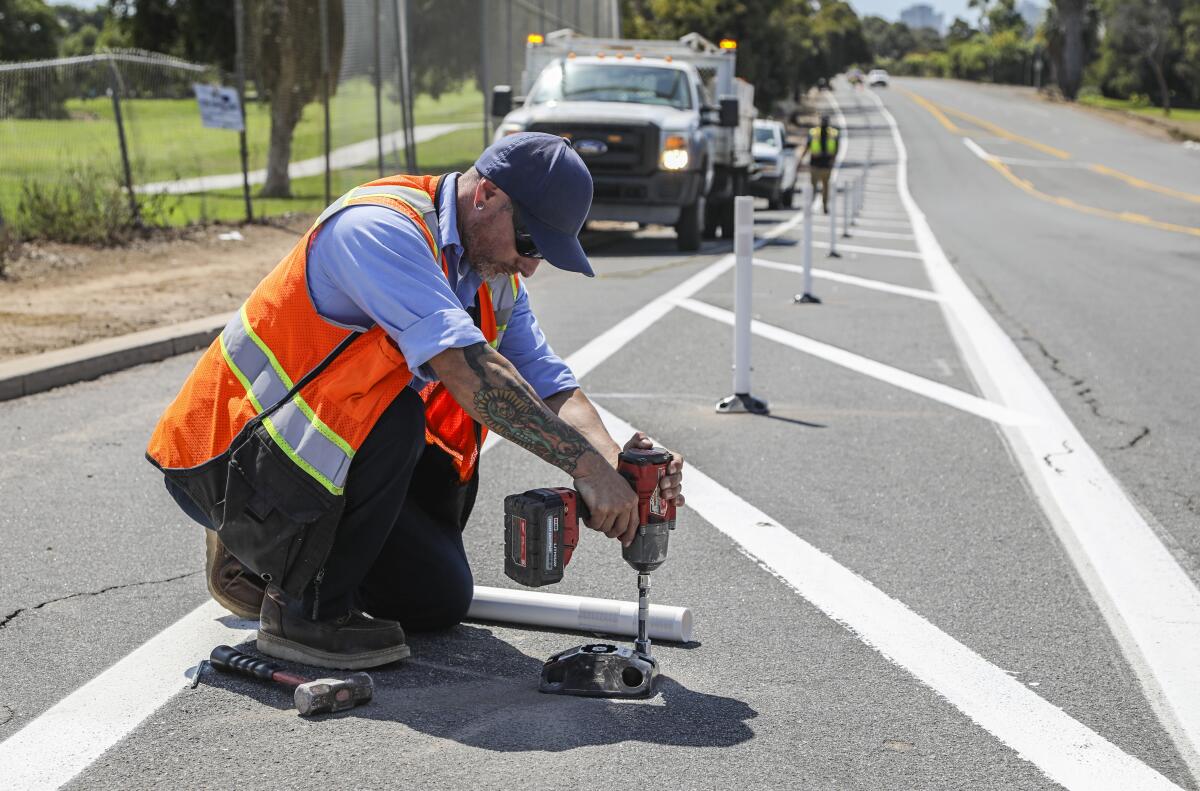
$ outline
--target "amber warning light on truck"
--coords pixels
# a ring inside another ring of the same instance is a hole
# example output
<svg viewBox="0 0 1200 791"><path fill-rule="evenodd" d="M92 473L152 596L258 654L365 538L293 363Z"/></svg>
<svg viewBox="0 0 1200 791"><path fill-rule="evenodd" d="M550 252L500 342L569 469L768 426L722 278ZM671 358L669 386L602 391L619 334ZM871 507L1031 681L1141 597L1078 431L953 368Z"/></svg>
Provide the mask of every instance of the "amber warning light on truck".
<svg viewBox="0 0 1200 791"><path fill-rule="evenodd" d="M737 50L738 46L737 41L733 39L726 38L720 40L719 45L720 49L725 50Z"/></svg>

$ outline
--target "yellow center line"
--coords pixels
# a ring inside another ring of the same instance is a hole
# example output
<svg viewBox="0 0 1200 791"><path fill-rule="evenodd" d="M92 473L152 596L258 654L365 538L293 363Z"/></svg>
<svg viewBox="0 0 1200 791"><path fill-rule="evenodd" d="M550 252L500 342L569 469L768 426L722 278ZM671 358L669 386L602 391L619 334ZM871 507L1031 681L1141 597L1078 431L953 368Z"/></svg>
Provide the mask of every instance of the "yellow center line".
<svg viewBox="0 0 1200 791"><path fill-rule="evenodd" d="M1063 160L1072 158L1070 153L1038 142L1009 131L988 121L958 110L943 106L940 107L944 112L985 129L1000 137L1016 142Z"/></svg>
<svg viewBox="0 0 1200 791"><path fill-rule="evenodd" d="M895 88L919 104L929 112L949 131L954 134L965 134L963 131L947 118L945 114L934 104L923 97L904 88Z"/></svg>
<svg viewBox="0 0 1200 791"><path fill-rule="evenodd" d="M989 157L986 161L1012 183L1038 199L1088 214L1172 232L1200 236L1200 228L1155 220L1144 215L1128 212L1118 212L1079 203L1067 197L1051 195L1037 189L1030 180L1017 177L1008 166L994 157ZM932 114L949 131L969 138L967 133L947 118L945 112L993 132L999 136L1051 154L1061 159L1068 159L1072 156L1067 152L1052 148L1007 131L991 123L962 112L935 103L906 89L896 88ZM1087 166L1092 172L1118 179L1135 187L1152 191L1200 204L1200 196L1157 185L1099 164Z"/></svg>
<svg viewBox="0 0 1200 791"><path fill-rule="evenodd" d="M1008 166L992 157L984 160L1012 183L1029 194L1041 200L1091 215L1140 225L1166 231L1186 234L1200 237L1200 227L1193 227L1164 222L1131 212L1118 212L1079 203L1069 198L1047 194L1039 190L1028 180L1017 177Z"/></svg>
<svg viewBox="0 0 1200 791"><path fill-rule="evenodd" d="M1195 203L1200 203L1200 195L1184 192L1149 182L1101 164L1091 164L1088 169L1097 173L1119 179L1135 187L1155 192Z"/></svg>

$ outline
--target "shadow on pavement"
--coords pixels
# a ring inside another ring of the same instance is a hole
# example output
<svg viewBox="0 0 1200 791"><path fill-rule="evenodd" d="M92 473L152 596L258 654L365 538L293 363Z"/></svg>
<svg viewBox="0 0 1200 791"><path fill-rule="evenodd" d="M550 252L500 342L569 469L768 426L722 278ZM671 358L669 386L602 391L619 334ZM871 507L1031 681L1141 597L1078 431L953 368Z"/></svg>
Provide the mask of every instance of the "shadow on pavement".
<svg viewBox="0 0 1200 791"><path fill-rule="evenodd" d="M741 700L689 689L668 676L659 676L655 696L647 700L621 701L546 695L536 691L543 659L528 656L482 627L461 625L445 632L412 635L413 658L370 671L376 685L373 701L346 712L308 719L314 725L349 718L401 723L415 731L473 747L500 752L546 751L554 752L630 741L694 747L728 747L750 740L755 735L746 722L758 713ZM204 673L204 685L221 688L283 711L292 708L289 689L209 670ZM339 672L306 667L298 672L313 677L343 675ZM563 649L587 639L564 635ZM660 656L669 671L671 658L669 650ZM254 654L254 643L245 643L238 648Z"/></svg>
<svg viewBox="0 0 1200 791"><path fill-rule="evenodd" d="M655 697L646 700L620 701L540 694L537 690L543 659L528 656L482 627L461 625L447 632L411 636L414 659L376 674L377 704L354 712L356 716L403 723L414 730L473 747L502 752L540 751L559 752L577 748L633 741L684 746L728 747L754 738L747 722L758 714L743 701L689 689L668 676L659 676ZM576 635L564 635L563 648L589 641ZM665 671L670 669L671 651L659 653Z"/></svg>

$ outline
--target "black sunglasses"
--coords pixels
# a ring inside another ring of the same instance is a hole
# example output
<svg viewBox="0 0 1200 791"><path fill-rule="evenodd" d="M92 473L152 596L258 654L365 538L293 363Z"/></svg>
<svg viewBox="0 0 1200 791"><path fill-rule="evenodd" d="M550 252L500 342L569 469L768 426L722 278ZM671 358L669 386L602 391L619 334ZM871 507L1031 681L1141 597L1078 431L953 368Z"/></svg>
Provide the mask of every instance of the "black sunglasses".
<svg viewBox="0 0 1200 791"><path fill-rule="evenodd" d="M516 250L519 256L535 259L544 259L543 254L539 251L533 238L521 219L517 204L512 203L512 216Z"/></svg>

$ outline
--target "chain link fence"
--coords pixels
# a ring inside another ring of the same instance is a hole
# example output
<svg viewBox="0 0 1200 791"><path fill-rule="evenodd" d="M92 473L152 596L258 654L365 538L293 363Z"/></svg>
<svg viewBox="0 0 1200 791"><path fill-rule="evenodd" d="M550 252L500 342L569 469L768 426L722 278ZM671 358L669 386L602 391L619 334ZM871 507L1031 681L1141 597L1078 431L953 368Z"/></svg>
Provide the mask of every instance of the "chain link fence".
<svg viewBox="0 0 1200 791"><path fill-rule="evenodd" d="M492 137L487 107L495 84L520 85L527 35L566 28L603 38L619 34L618 0L234 0L238 6L238 66L233 73L152 53L115 51L85 57L0 65L0 221L21 236L96 242L118 241L139 225L180 225L218 220L237 221L294 212L317 212L333 198L357 184L394 172L443 172L467 168ZM192 83L220 84L240 90L245 132L203 127Z"/></svg>

